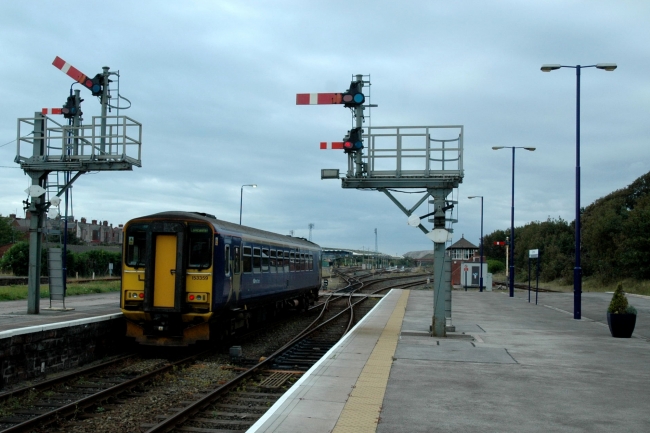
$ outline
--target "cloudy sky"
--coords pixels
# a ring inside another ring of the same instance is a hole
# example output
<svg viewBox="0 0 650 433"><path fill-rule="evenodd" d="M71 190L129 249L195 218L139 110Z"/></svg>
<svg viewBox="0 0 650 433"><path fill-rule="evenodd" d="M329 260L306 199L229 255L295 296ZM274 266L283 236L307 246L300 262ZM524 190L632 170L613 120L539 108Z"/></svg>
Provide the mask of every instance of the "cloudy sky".
<svg viewBox="0 0 650 433"><path fill-rule="evenodd" d="M342 189L339 180L320 180L321 168L348 168L344 152L317 148L320 141L340 141L351 125L350 111L341 106L295 106L295 93L346 91L353 74L370 74L372 86L371 126L464 125L464 180L454 197L459 199L454 241L463 236L478 245L480 233L480 202L466 196L484 195L484 234L510 226L511 150L493 151L491 146L535 146L536 152L516 152L515 225L552 218L574 219L575 175L576 78L574 68L541 73L541 64L584 65L614 61L619 67L613 73L592 68L581 71L581 152L583 205L625 186L650 169L650 43L650 3L639 1L350 1L92 1L76 4L34 0L0 3L0 185L0 214L23 213L22 206L29 179L14 162L17 117L29 117L44 107L61 107L74 81L50 64L57 55L90 76L107 66L120 73L120 94L132 101L132 108L122 112L143 124L142 167L129 172L104 172L82 175L73 186L73 216L121 224L134 217L165 210L203 211L228 221L238 222L241 185L256 183L258 188L244 188L243 224L271 231L308 237L308 224L315 224L311 239L323 246L374 249L377 227L379 251L392 254L432 248L420 230L407 226L407 218L382 192ZM99 115L100 105L85 89L81 89L85 116ZM417 194L398 196L408 208L417 201ZM426 203L417 213L428 213Z"/></svg>

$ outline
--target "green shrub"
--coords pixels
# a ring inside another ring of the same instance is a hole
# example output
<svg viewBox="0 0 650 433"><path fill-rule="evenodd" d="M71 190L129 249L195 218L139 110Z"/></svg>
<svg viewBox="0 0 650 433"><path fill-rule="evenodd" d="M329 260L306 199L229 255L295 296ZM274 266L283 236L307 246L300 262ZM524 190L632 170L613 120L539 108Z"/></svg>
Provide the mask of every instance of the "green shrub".
<svg viewBox="0 0 650 433"><path fill-rule="evenodd" d="M15 244L6 252L0 261L0 269L5 272L10 272L17 276L27 276L29 269L29 243L23 241ZM41 255L41 275L45 276L48 274L47 269L46 250L42 248Z"/></svg>
<svg viewBox="0 0 650 433"><path fill-rule="evenodd" d="M637 311L635 307L631 305L628 305L625 312L627 313L625 314L631 314L636 315L637 313Z"/></svg>
<svg viewBox="0 0 650 433"><path fill-rule="evenodd" d="M493 274L500 273L505 271L505 264L502 262L498 260L492 260L488 259L487 261L488 267L488 272Z"/></svg>
<svg viewBox="0 0 650 433"><path fill-rule="evenodd" d="M611 301L608 308L608 312L614 314L625 314L628 307L628 302L624 292L623 291L621 282L619 283L614 293Z"/></svg>
<svg viewBox="0 0 650 433"><path fill-rule="evenodd" d="M97 276L104 276L109 274L109 263L113 263L113 275L118 275L121 271L121 252L113 253L103 250L98 249L76 254L69 253L67 259L67 276L75 276L77 272L81 276L91 276L93 273Z"/></svg>

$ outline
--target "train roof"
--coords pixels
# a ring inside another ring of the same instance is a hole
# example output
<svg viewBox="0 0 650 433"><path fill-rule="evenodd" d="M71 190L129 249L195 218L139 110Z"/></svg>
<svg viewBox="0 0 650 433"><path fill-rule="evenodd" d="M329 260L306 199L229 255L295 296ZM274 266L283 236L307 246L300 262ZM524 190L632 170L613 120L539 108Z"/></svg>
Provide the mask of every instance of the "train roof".
<svg viewBox="0 0 650 433"><path fill-rule="evenodd" d="M213 225L218 232L222 232L236 234L246 234L252 236L273 240L284 243L291 243L313 248L320 248L320 246L306 239L284 235L233 223L217 219L214 215L198 212L172 211L163 212L135 218L129 221L127 224L135 221L154 218L157 219L163 219L169 217L204 221Z"/></svg>

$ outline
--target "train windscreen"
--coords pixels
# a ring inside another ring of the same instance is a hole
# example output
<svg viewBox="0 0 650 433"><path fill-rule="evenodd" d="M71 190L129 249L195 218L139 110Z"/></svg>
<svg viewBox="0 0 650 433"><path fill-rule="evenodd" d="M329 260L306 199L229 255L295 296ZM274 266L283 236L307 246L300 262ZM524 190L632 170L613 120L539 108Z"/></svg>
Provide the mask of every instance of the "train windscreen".
<svg viewBox="0 0 650 433"><path fill-rule="evenodd" d="M188 268L201 269L206 269L211 267L212 257L212 232L209 227L205 225L191 224L189 227L189 253Z"/></svg>
<svg viewBox="0 0 650 433"><path fill-rule="evenodd" d="M146 244L146 232L149 224L131 224L126 231L126 257L125 259L126 265L137 268L145 266Z"/></svg>

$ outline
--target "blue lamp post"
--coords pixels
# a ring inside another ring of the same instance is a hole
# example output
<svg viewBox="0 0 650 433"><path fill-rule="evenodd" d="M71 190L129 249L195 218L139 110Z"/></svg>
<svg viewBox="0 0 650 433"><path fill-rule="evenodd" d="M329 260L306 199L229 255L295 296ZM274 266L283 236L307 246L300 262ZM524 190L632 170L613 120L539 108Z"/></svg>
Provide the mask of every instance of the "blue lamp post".
<svg viewBox="0 0 650 433"><path fill-rule="evenodd" d="M568 66L556 64L546 64L541 67L541 71L548 72L562 68L572 68L576 69L576 149L575 190L575 255L574 278L574 319L581 320L581 303L582 281L582 274L580 256L580 229L581 231L580 216L580 79L581 69L593 67L607 71L614 71L618 66L614 63L600 63L595 65L581 66L582 65Z"/></svg>
<svg viewBox="0 0 650 433"><path fill-rule="evenodd" d="M510 254L509 267L509 297L514 297L514 249L515 245L514 226L514 201L515 159L515 148L522 148L529 151L536 151L535 147L504 146L495 146L491 149L496 150L507 148L512 148L512 184L511 207L511 221L510 242L510 246L509 250Z"/></svg>
<svg viewBox="0 0 650 433"><path fill-rule="evenodd" d="M469 196L468 199L479 198L481 199L481 224L480 247L480 262L479 283L479 291L482 292L483 290L483 277L482 273L483 263L483 196Z"/></svg>
<svg viewBox="0 0 650 433"><path fill-rule="evenodd" d="M246 185L247 186L255 188L258 186L255 184L246 184L241 186L240 197L240 212L239 225L241 225L242 217L243 197L243 189Z"/></svg>

